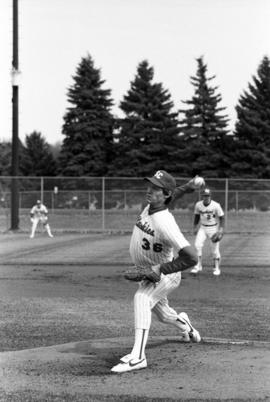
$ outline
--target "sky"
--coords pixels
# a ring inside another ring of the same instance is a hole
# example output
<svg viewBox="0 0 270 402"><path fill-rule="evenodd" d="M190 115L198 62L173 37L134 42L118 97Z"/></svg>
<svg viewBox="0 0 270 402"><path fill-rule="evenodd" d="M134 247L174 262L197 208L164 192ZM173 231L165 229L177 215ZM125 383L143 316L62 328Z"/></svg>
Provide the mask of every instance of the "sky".
<svg viewBox="0 0 270 402"><path fill-rule="evenodd" d="M115 104L112 111L117 115L121 115L118 105L129 89L140 62L146 59L154 69L154 82L162 82L164 88L169 90L176 111L184 106L181 101L190 99L195 89L190 82L190 77L195 75L197 70L197 58L202 56L208 68L207 76L216 76L211 85L218 86L218 91L222 96L221 106L226 107L225 113L231 120L230 126L232 130L236 119L235 107L243 91L248 89L248 84L253 82L252 77L257 74L258 67L264 56L270 57L270 0L18 0L19 8L19 65L20 75L19 98L19 137L24 143L26 135L38 130L50 145L62 141L64 137L61 133L64 115L69 104L67 100L67 89L74 84L73 77L82 58L90 54L94 61L95 67L101 70L101 78L105 80L103 89L111 89ZM12 55L12 0L0 0L0 141L12 141L12 86L11 77Z"/></svg>

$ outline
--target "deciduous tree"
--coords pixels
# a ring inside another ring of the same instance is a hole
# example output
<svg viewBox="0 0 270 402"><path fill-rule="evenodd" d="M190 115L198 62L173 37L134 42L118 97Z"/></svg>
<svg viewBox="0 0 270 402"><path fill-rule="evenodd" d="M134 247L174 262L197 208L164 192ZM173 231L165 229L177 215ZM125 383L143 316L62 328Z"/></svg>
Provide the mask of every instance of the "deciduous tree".
<svg viewBox="0 0 270 402"><path fill-rule="evenodd" d="M1 154L0 163L0 176L10 176L11 174L11 143L9 142L1 142L0 145L0 156Z"/></svg>
<svg viewBox="0 0 270 402"><path fill-rule="evenodd" d="M35 131L25 137L25 146L22 151L22 155L20 163L20 170L23 176L56 176L56 163L50 150L50 146L40 132Z"/></svg>

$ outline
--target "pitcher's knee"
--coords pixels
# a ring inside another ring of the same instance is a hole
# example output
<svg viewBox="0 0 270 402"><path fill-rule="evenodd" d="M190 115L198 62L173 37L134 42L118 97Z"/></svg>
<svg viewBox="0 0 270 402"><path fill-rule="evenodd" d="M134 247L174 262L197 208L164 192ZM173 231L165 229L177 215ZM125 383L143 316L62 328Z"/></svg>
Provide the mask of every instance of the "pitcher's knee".
<svg viewBox="0 0 270 402"><path fill-rule="evenodd" d="M160 322L167 324L172 322L172 321L176 319L170 315L165 314L167 313L161 312L163 313L159 312L158 317Z"/></svg>

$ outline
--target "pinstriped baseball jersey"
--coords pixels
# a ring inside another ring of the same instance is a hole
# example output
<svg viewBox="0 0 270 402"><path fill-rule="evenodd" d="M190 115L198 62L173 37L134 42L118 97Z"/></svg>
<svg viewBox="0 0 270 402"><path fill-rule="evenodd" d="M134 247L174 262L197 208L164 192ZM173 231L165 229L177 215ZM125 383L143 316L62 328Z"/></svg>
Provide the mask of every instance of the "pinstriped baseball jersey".
<svg viewBox="0 0 270 402"><path fill-rule="evenodd" d="M139 216L133 230L130 243L130 253L133 263L138 266L151 266L167 262L172 260L174 251L178 252L181 249L190 245L180 230L173 216L168 209L162 210L149 215L149 206L148 204Z"/></svg>
<svg viewBox="0 0 270 402"><path fill-rule="evenodd" d="M208 226L217 224L219 221L219 217L224 216L224 213L222 209L220 204L212 200L211 201L206 207L203 203L203 201L199 201L196 203L194 212L196 215L200 215L201 224L204 225Z"/></svg>

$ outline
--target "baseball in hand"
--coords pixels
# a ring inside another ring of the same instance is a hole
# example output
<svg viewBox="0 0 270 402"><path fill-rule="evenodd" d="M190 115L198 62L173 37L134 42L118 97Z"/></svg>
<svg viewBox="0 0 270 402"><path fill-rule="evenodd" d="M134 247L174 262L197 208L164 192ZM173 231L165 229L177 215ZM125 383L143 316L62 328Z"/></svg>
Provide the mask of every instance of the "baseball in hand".
<svg viewBox="0 0 270 402"><path fill-rule="evenodd" d="M199 188L205 185L205 179L204 181L203 177L197 176L195 176L193 180L194 184L196 188Z"/></svg>

